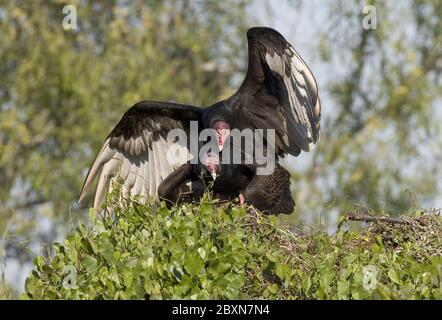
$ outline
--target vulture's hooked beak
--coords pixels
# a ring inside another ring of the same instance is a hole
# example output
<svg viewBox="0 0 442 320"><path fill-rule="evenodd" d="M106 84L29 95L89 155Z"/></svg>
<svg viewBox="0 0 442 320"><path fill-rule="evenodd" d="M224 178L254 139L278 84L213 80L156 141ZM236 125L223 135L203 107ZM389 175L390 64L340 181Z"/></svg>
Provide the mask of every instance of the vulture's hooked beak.
<svg viewBox="0 0 442 320"><path fill-rule="evenodd" d="M223 121L216 121L213 125L213 129L215 129L217 134L217 139L219 151L222 151L224 145L227 139L230 134L230 126L227 122Z"/></svg>
<svg viewBox="0 0 442 320"><path fill-rule="evenodd" d="M202 161L203 163L206 167L206 169L210 174L213 180L217 180L216 179L218 175L217 173L219 164L219 156L215 154L211 153L204 155L204 157Z"/></svg>
<svg viewBox="0 0 442 320"><path fill-rule="evenodd" d="M217 130L218 138L218 143L219 151L221 152L227 139L230 134L230 129L220 129L222 130Z"/></svg>

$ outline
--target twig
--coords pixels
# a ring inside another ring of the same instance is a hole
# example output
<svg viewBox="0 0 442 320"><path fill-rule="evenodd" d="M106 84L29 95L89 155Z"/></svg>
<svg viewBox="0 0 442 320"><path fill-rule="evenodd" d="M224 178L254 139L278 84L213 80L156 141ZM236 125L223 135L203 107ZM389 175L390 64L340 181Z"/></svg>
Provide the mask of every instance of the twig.
<svg viewBox="0 0 442 320"><path fill-rule="evenodd" d="M26 209L43 204L49 202L49 200L45 198L37 198L39 199L29 201L29 202L18 204L14 206L14 210L19 210Z"/></svg>
<svg viewBox="0 0 442 320"><path fill-rule="evenodd" d="M346 214L346 220L356 221L371 222L382 222L396 224L408 224L411 223L407 220L403 218L391 217L378 217L366 214L358 214L351 212L350 212Z"/></svg>

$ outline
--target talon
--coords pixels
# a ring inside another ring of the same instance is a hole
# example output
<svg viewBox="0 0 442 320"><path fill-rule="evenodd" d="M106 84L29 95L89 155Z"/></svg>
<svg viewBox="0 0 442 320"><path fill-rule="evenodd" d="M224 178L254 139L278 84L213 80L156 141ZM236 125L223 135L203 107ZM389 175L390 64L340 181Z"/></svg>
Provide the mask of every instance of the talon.
<svg viewBox="0 0 442 320"><path fill-rule="evenodd" d="M240 205L244 205L245 203L245 199L242 193L240 193L239 196Z"/></svg>

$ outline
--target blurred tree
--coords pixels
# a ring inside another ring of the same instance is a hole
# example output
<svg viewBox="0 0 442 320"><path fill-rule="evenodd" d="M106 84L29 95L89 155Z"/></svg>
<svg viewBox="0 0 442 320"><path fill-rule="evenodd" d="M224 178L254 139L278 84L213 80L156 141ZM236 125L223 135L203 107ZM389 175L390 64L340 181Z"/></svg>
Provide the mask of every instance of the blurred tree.
<svg viewBox="0 0 442 320"><path fill-rule="evenodd" d="M342 213L357 204L371 208L378 212L384 210L393 214L407 213L411 206L424 204L433 205L438 192L438 177L441 173L442 143L440 128L442 87L442 0L420 1L327 1L327 13L318 33L320 58L326 66L327 78L318 80L327 86L320 88L320 93L327 93L332 100L323 100L323 119L321 140L308 170L295 174L298 211L302 215L327 220L331 212ZM363 20L371 10L364 11L365 5L373 5L377 15L377 25L375 29L363 29Z"/></svg>
<svg viewBox="0 0 442 320"><path fill-rule="evenodd" d="M88 167L105 136L127 108L141 99L164 100L205 105L230 95L246 65L245 34L247 23L246 12L252 0L201 1L179 0L151 1L68 1L77 8L78 30L65 30L62 25L64 1L17 1L0 1L0 174L0 233L8 239L0 243L0 277L6 259L26 263L42 242L51 243L57 235L63 236L69 223L86 210L76 205L76 199ZM322 138L315 152L307 155L308 169L294 172L297 215L287 217L291 222L297 217L309 222L321 215L324 221L353 207L355 203L378 210L405 213L414 202L430 205L437 195L442 157L442 141L440 132L442 84L442 0L372 1L319 1L324 19L318 28L317 47L326 72L317 73L317 65L311 65L319 80L323 106ZM377 29L363 29L362 24L365 17L363 7L369 4L376 6ZM10 290L0 283L0 297ZM298 7L302 0L292 0Z"/></svg>
<svg viewBox="0 0 442 320"><path fill-rule="evenodd" d="M18 258L22 263L30 260L30 249L38 251L38 243L51 243L58 234L63 234L70 219L76 220L81 209L75 203L89 165L107 134L125 110L140 100L153 100L176 101L204 106L228 94L230 80L247 55L244 47L246 27L243 16L249 1L230 0L226 1L87 1L73 0L67 3L76 7L78 30L64 30L63 25L65 1L0 1L0 156L0 234L5 234L6 226L11 221L5 246L6 259Z"/></svg>

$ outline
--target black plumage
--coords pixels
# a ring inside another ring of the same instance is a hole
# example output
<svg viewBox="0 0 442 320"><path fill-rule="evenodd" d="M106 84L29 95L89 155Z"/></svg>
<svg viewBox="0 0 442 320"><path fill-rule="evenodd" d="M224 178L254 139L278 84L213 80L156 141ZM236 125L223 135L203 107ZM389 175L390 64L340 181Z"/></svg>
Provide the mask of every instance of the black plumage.
<svg viewBox="0 0 442 320"><path fill-rule="evenodd" d="M202 163L194 164L186 163L169 175L160 185L158 189L158 194L161 199L166 200L169 205L176 203L183 200L188 201L198 201L202 195L204 191L212 191L215 197L222 200L230 200L243 197L246 203L265 213L272 214L289 214L293 212L295 204L290 189L290 173L277 163L275 163L275 171L270 175L256 175L256 166L252 165L238 164L220 164L216 169L217 177L213 182L210 172ZM183 191L184 187L188 181L200 182L200 188L191 193L187 190Z"/></svg>
<svg viewBox="0 0 442 320"><path fill-rule="evenodd" d="M95 197L94 207L99 210L116 177L121 177L123 196L139 194L146 198L158 199L158 187L173 172L189 161L188 153L182 152L175 157L168 156L168 151L173 146L182 151L189 151L189 141L179 146L166 139L169 130L179 128L190 134L190 121L197 121L199 130L210 128L216 130L220 147L222 149L226 136L220 132L225 128L232 129L274 129L276 136L275 146L269 150L279 156L287 154L297 155L302 151L309 151L319 139L321 109L316 82L312 73L299 55L280 33L270 28L259 27L248 30L249 62L245 79L237 92L231 97L206 108L171 103L144 101L138 103L128 110L114 129L110 133L90 169L81 192L79 201L83 200L95 177L99 176ZM278 180L278 170L267 178L263 177L256 181ZM189 183L188 188L194 191L197 187ZM265 149L270 147L265 140Z"/></svg>

